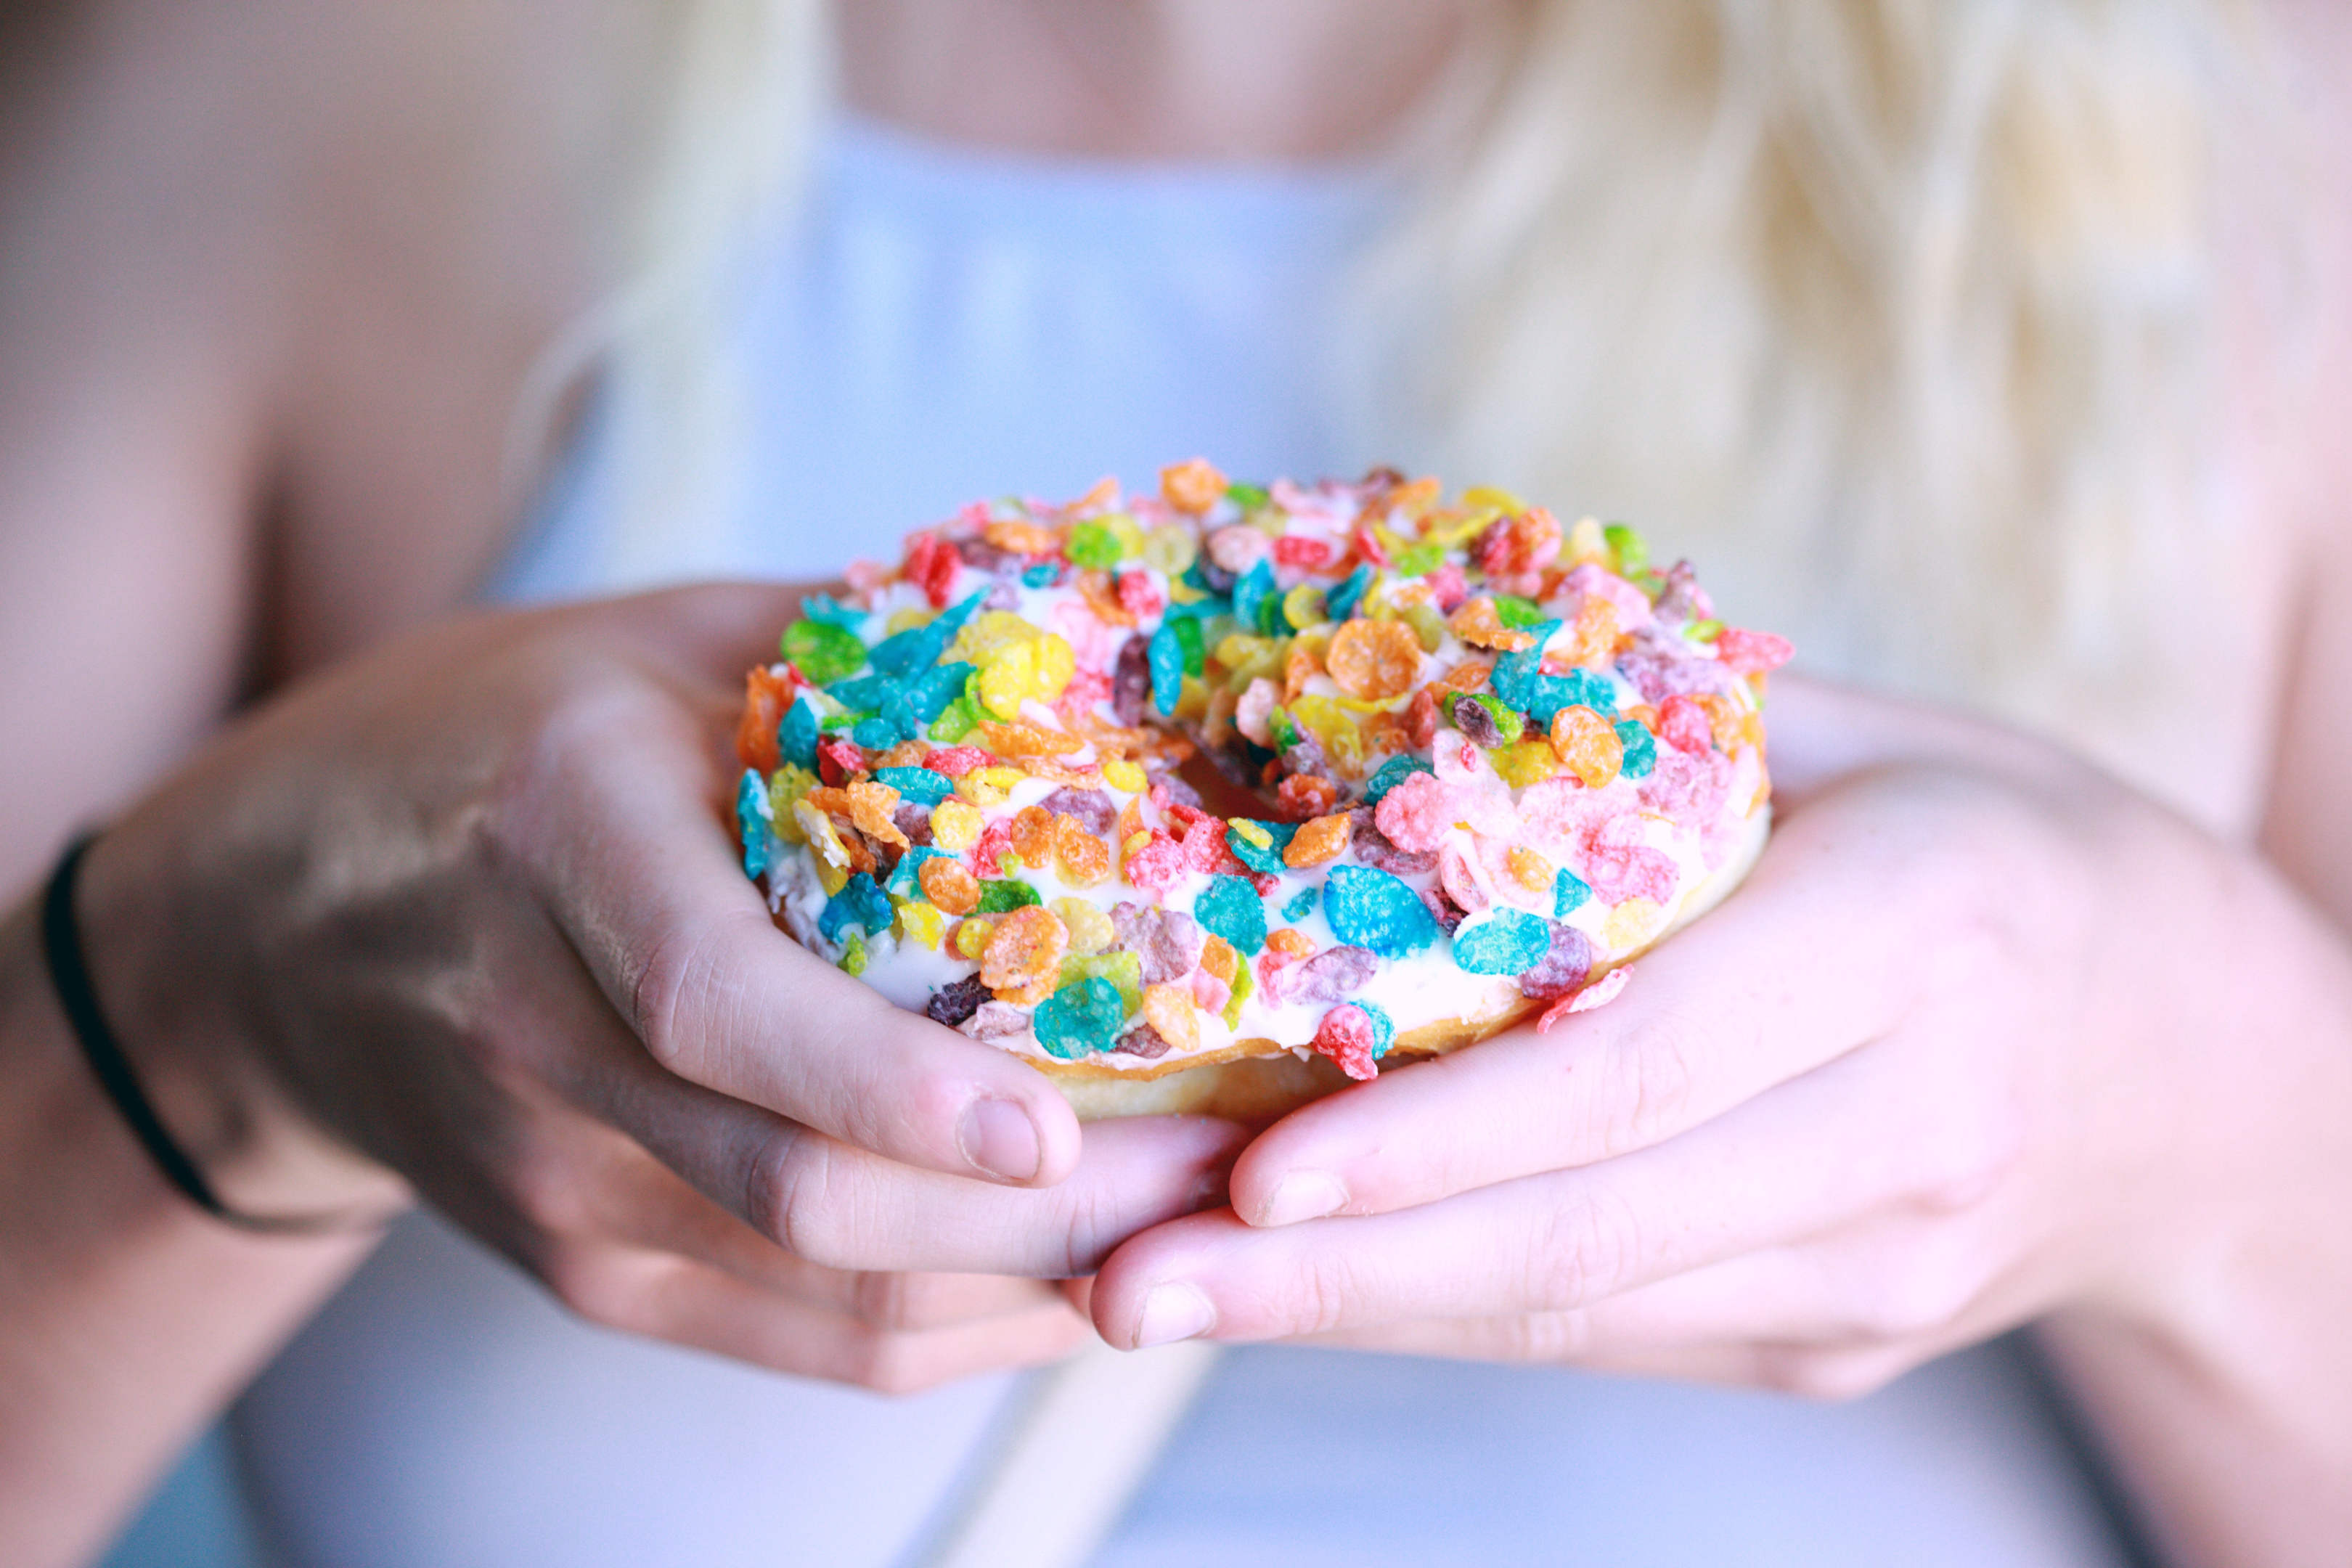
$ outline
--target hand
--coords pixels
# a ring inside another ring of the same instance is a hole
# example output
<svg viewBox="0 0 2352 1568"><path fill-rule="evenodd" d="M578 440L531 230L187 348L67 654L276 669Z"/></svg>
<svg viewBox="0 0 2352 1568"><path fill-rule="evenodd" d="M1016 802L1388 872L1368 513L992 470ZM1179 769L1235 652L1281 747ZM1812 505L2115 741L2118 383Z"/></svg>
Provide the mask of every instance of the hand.
<svg viewBox="0 0 2352 1568"><path fill-rule="evenodd" d="M1303 1336L1421 1352L1551 1360L1841 1394L1869 1389L1919 1361L2065 1304L2180 1331L2245 1289L2249 1253L2292 1258L2293 1236L2322 1236L2345 1191L2344 953L2268 873L2055 750L1989 728L1790 680L1776 684L1771 719L1780 816L1773 843L1742 890L1647 958L1621 999L1539 1035L1529 1027L1307 1106L1264 1133L1234 1166L1231 1208L1171 1222L1120 1247L1096 1279L1090 1310L1111 1343ZM2338 1166L2315 1177L2312 1152L2332 1150Z"/></svg>
<svg viewBox="0 0 2352 1568"><path fill-rule="evenodd" d="M274 706L141 805L100 840L84 871L81 914L105 1002L182 1133L240 1208L298 1213L396 1192L387 1167L593 1319L792 1371L900 1388L1063 1352L1085 1329L1055 1290L1030 1279L1085 1271L1128 1233L1196 1207L1217 1191L1238 1135L1223 1123L1170 1119L1097 1128L1084 1145L1067 1103L1031 1068L886 1002L779 933L737 859L727 821L734 778L726 756L741 673L791 614L793 591L708 587L588 607L478 618L390 648Z"/></svg>

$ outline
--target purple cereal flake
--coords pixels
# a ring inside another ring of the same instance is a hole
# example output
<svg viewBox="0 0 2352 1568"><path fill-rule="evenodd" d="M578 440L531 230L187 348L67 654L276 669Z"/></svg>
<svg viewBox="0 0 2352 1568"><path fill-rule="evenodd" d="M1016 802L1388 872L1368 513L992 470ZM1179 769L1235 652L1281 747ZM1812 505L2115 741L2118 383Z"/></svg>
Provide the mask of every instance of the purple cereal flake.
<svg viewBox="0 0 2352 1568"><path fill-rule="evenodd" d="M1110 699L1117 721L1123 726L1133 727L1141 721L1151 690L1147 637L1129 636L1121 647L1112 673Z"/></svg>
<svg viewBox="0 0 2352 1568"><path fill-rule="evenodd" d="M1665 574L1664 586L1654 606L1654 614L1661 622L1684 625L1713 616L1712 600L1698 584L1693 564L1685 559L1675 563Z"/></svg>
<svg viewBox="0 0 2352 1568"><path fill-rule="evenodd" d="M1055 791L1040 801L1039 805L1049 813L1070 816L1089 832L1098 836L1108 834L1116 824L1118 813L1107 792L1100 789L1065 787Z"/></svg>
<svg viewBox="0 0 2352 1568"><path fill-rule="evenodd" d="M1590 942L1581 931L1565 922L1550 921L1550 948L1533 968L1517 977L1520 990L1528 999L1549 1002L1574 993L1583 983L1590 971L1592 956Z"/></svg>
<svg viewBox="0 0 2352 1568"><path fill-rule="evenodd" d="M989 589L982 607L988 609L1018 612L1022 603L1021 594L1014 583L999 581Z"/></svg>
<svg viewBox="0 0 2352 1568"><path fill-rule="evenodd" d="M1128 901L1115 905L1109 913L1121 947L1136 952L1141 960L1144 984L1168 984L1183 979L1199 966L1207 941L1206 932L1190 914Z"/></svg>
<svg viewBox="0 0 2352 1568"><path fill-rule="evenodd" d="M1162 766L1147 765L1147 771L1152 783L1165 786L1170 802L1202 810L1203 803L1197 791L1176 773Z"/></svg>
<svg viewBox="0 0 2352 1568"><path fill-rule="evenodd" d="M933 843L929 809L915 802L902 802L894 811L892 822L908 838L913 847L929 847Z"/></svg>
<svg viewBox="0 0 2352 1568"><path fill-rule="evenodd" d="M1170 1048L1170 1044L1151 1024L1146 1022L1138 1025L1118 1039L1114 1050L1146 1059L1153 1059L1164 1055Z"/></svg>
<svg viewBox="0 0 2352 1568"><path fill-rule="evenodd" d="M1032 1025L1030 1011L1011 1004L991 1000L981 1004L971 1018L961 1026L962 1031L974 1039L983 1040L1018 1036L1031 1032Z"/></svg>
<svg viewBox="0 0 2352 1568"><path fill-rule="evenodd" d="M1450 938L1466 918L1466 912L1451 900L1442 889L1420 889L1420 896L1442 929ZM1438 857L1433 852L1427 858L1433 863Z"/></svg>
<svg viewBox="0 0 2352 1568"><path fill-rule="evenodd" d="M1281 752L1281 759L1289 773L1328 777L1331 771L1328 757L1319 740L1311 730L1300 724L1297 742Z"/></svg>
<svg viewBox="0 0 2352 1568"><path fill-rule="evenodd" d="M1430 874L1437 868L1438 857L1434 851L1407 851L1401 848L1377 826L1374 807L1360 806L1349 813L1354 826L1349 847L1360 863L1402 878Z"/></svg>
<svg viewBox="0 0 2352 1568"><path fill-rule="evenodd" d="M1466 738L1484 750L1491 750L1500 745L1503 739L1500 728L1493 714L1470 693L1464 692L1454 695L1447 713L1454 727Z"/></svg>
<svg viewBox="0 0 2352 1568"><path fill-rule="evenodd" d="M963 1026L992 996L992 991L976 973L947 984L933 994L925 1009L926 1016L936 1022L953 1027Z"/></svg>
<svg viewBox="0 0 2352 1568"><path fill-rule="evenodd" d="M958 542L954 547L960 558L968 565L990 574L1018 573L1025 559L1017 553L1000 549L982 539L969 539Z"/></svg>
<svg viewBox="0 0 2352 1568"><path fill-rule="evenodd" d="M1370 982L1381 961L1368 949L1359 946L1340 945L1321 952L1302 962L1287 966L1281 989L1286 1000L1334 1003L1353 994Z"/></svg>

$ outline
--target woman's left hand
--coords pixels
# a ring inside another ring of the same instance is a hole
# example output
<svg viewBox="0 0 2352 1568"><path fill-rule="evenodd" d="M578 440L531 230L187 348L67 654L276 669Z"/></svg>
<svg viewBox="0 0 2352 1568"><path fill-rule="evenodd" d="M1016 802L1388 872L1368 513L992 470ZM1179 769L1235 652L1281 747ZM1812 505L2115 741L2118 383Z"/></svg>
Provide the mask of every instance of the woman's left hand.
<svg viewBox="0 0 2352 1568"><path fill-rule="evenodd" d="M1740 892L1647 958L1621 999L1540 1034L1529 1026L1302 1109L1261 1135L1234 1169L1231 1208L1174 1220L1129 1240L1102 1267L1091 1294L1096 1324L1113 1344L1305 1336L1418 1352L1551 1360L1842 1394L1871 1388L1918 1362L2066 1304L2177 1328L2263 1294L2255 1257L2287 1255L2352 1187L2335 1132L2352 1114L2352 969L2336 937L2251 855L2230 850L2066 754L2001 730L1788 679L1771 711L1780 816L1771 846Z"/></svg>

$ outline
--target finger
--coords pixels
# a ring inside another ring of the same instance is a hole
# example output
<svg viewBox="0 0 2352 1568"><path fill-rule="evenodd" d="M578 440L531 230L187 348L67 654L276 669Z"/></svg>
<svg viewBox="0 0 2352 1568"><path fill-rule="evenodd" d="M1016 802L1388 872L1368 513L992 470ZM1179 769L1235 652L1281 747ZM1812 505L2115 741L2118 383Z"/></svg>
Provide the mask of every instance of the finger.
<svg viewBox="0 0 2352 1568"><path fill-rule="evenodd" d="M1925 951L1942 917L1932 895L1894 900L1872 896L1923 857L1939 854L1889 803L1786 824L1742 889L1699 923L1642 960L1636 981L1610 1006L1569 1017L1547 1034L1526 1026L1465 1050L1394 1072L1295 1112L1268 1131L1236 1164L1233 1184L1237 1211L1256 1225L1279 1225L1324 1215L1384 1213L1538 1172L1588 1163L1660 1143L1882 1036L1910 1012Z"/></svg>
<svg viewBox="0 0 2352 1568"><path fill-rule="evenodd" d="M910 1393L983 1371L1037 1364L1058 1359L1092 1338L1087 1324L1061 1300L1048 1300L1025 1311L919 1331L882 1329L849 1314L782 1298L716 1270L671 1256L614 1247L583 1251L570 1258L552 1283L565 1304L598 1323L786 1372L896 1393Z"/></svg>
<svg viewBox="0 0 2352 1568"><path fill-rule="evenodd" d="M1997 1148L1982 1158L1895 1119L1863 1141L1823 1137L1822 1129L1861 1126L1890 1103L1885 1086L1902 1079L1901 1064L1848 1058L1674 1141L1591 1166L1527 1177L1390 1214L1323 1219L1268 1229L1244 1226L1229 1210L1197 1215L1138 1237L1108 1261L1094 1287L1094 1318L1111 1343L1158 1343L1181 1331L1254 1341L1421 1318L1469 1317L1576 1308L1707 1265L1850 1226L1866 1218L1968 1203L1998 1169Z"/></svg>
<svg viewBox="0 0 2352 1568"><path fill-rule="evenodd" d="M538 1161L530 1189L513 1195L536 1231L561 1243L670 1254L700 1263L753 1287L880 1328L902 1331L932 1329L1028 1311L1066 1299L1050 1284L1034 1279L985 1275L836 1270L801 1260L697 1191L630 1140L601 1124L558 1107L551 1112L571 1123L559 1136L566 1148L563 1159Z"/></svg>
<svg viewBox="0 0 2352 1568"><path fill-rule="evenodd" d="M1024 1184L1049 1184L1066 1174L1078 1156L1076 1117L1045 1079L1011 1056L900 1009L780 933L717 823L698 739L676 708L648 701L631 708L618 735L556 745L556 764L533 773L530 862L541 869L542 900L606 997L656 1063L683 1079L905 1163Z"/></svg>

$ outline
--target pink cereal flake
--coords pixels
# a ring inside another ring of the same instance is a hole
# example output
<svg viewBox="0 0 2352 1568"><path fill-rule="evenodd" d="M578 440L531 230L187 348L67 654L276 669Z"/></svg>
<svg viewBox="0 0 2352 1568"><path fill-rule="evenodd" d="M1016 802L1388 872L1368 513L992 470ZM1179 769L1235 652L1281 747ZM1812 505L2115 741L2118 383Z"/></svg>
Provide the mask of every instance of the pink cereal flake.
<svg viewBox="0 0 2352 1568"><path fill-rule="evenodd" d="M1659 709L1658 737L1673 748L1686 752L1705 753L1712 749L1713 742L1711 720L1706 709L1687 695L1669 696Z"/></svg>
<svg viewBox="0 0 2352 1568"><path fill-rule="evenodd" d="M1202 1010L1211 1014L1222 1014L1231 998L1231 986L1229 983L1202 968L1192 971L1190 984L1196 1005Z"/></svg>
<svg viewBox="0 0 2352 1568"><path fill-rule="evenodd" d="M1375 825L1391 842L1407 852L1436 851L1452 829L1461 825L1476 834L1492 837L1511 837L1518 829L1518 816L1505 795L1417 773L1388 793L1375 810Z"/></svg>
<svg viewBox="0 0 2352 1568"><path fill-rule="evenodd" d="M1538 1020L1538 1032L1547 1031L1557 1021L1570 1015L1592 1010L1612 1000L1624 990L1633 974L1633 965L1627 964L1612 970L1599 979L1555 1003L1546 1009Z"/></svg>
<svg viewBox="0 0 2352 1568"><path fill-rule="evenodd" d="M1788 662L1794 651L1791 643L1778 636L1727 626L1717 637L1715 644L1718 662L1735 673L1744 675L1766 673Z"/></svg>
<svg viewBox="0 0 2352 1568"><path fill-rule="evenodd" d="M1446 894L1456 906L1467 912L1475 912L1487 907L1492 900L1488 891L1470 862L1454 843L1448 842L1439 849L1439 880Z"/></svg>
<svg viewBox="0 0 2352 1568"><path fill-rule="evenodd" d="M1662 905L1671 905L1680 876L1673 858L1643 843L1643 819L1638 812L1627 812L1591 826L1582 833L1575 859L1579 871L1601 902L1612 906L1635 897Z"/></svg>
<svg viewBox="0 0 2352 1568"><path fill-rule="evenodd" d="M1163 832L1154 830L1150 843L1129 857L1124 873L1133 885L1163 899L1195 868L1181 842Z"/></svg>
<svg viewBox="0 0 2352 1568"><path fill-rule="evenodd" d="M960 745L941 748L931 752L924 760L923 766L949 777L959 778L975 768L991 765L994 760L991 753L978 747Z"/></svg>
<svg viewBox="0 0 2352 1568"><path fill-rule="evenodd" d="M1003 875L999 857L1010 847L1013 830L1013 819L1004 818L989 825L971 850L973 869L977 876L994 879Z"/></svg>
<svg viewBox="0 0 2352 1568"><path fill-rule="evenodd" d="M1338 1065L1350 1079L1362 1081L1375 1078L1378 1072L1373 1053L1375 1034L1370 1016L1355 1004L1340 1004L1325 1014L1313 1042L1313 1048Z"/></svg>
<svg viewBox="0 0 2352 1568"><path fill-rule="evenodd" d="M1728 796L1734 770L1730 759L1712 751L1676 750L1671 747L1659 750L1653 772L1639 784L1638 797L1645 809L1655 811L1685 826L1706 830L1715 826Z"/></svg>

